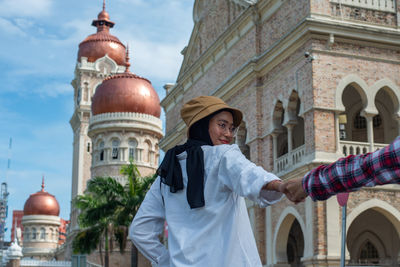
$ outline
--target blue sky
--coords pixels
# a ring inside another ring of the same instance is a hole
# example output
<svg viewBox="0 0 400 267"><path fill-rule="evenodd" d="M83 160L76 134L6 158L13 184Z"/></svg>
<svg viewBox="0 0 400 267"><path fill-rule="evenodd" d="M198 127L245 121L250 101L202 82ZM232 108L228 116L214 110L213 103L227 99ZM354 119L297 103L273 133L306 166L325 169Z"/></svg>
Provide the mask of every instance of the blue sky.
<svg viewBox="0 0 400 267"><path fill-rule="evenodd" d="M45 190L56 196L61 208L60 216L65 219L69 219L71 188L72 149L72 132L69 121L73 112L73 89L70 83L73 77L79 43L87 36L97 30L90 25L102 8L102 0L69 1L51 0L0 0L0 167L0 182L6 179L9 137L12 137L11 165L7 177L9 200L6 240L10 239L12 210L21 210L29 195L40 190L42 176L45 175ZM180 52L188 43L193 26L192 11L194 0L115 0L106 2L106 9L110 15L110 19L116 23L110 33L116 36L124 43L129 43L131 63L131 71L151 80L161 99L165 96L163 85L175 81L183 58Z"/></svg>

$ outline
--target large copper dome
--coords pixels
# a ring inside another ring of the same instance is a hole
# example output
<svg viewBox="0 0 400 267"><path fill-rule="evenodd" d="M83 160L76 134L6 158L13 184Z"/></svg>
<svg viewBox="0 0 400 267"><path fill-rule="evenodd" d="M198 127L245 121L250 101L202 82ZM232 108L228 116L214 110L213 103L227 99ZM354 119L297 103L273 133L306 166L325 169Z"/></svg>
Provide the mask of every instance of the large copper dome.
<svg viewBox="0 0 400 267"><path fill-rule="evenodd" d="M46 215L59 216L60 211L60 207L58 202L54 196L45 191L44 190L44 182L42 182L42 190L30 195L30 196L25 203L24 208L24 215Z"/></svg>
<svg viewBox="0 0 400 267"><path fill-rule="evenodd" d="M131 112L148 114L159 118L161 110L159 97L149 81L146 79L129 72L124 73L111 76L105 79L101 85L97 88L92 100L92 114L95 115L104 113L123 112Z"/></svg>
<svg viewBox="0 0 400 267"><path fill-rule="evenodd" d="M119 65L125 65L125 47L118 38L114 36L109 33L109 29L113 27L115 23L109 19L109 14L105 10L105 6L103 2L103 9L98 15L98 20L93 20L92 25L97 27L97 33L88 36L85 40L81 42L79 46L78 57L78 61L81 62L81 57L87 57L89 62L94 62L98 59L105 56L106 54L111 58Z"/></svg>

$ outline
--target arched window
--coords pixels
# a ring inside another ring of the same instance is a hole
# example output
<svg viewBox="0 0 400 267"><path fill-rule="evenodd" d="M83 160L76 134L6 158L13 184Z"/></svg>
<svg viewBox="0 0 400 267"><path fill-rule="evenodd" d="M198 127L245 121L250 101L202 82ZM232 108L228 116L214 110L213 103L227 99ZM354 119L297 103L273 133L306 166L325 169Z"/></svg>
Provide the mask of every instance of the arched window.
<svg viewBox="0 0 400 267"><path fill-rule="evenodd" d="M136 159L136 152L137 144L138 144L136 140L132 139L130 139L128 145L129 143L129 159L133 159L132 160Z"/></svg>
<svg viewBox="0 0 400 267"><path fill-rule="evenodd" d="M145 151L146 155L145 162L153 163L152 162L152 152L151 147L152 147L150 142L151 141L147 140L145 142Z"/></svg>
<svg viewBox="0 0 400 267"><path fill-rule="evenodd" d="M360 255L360 259L361 263L370 263L375 264L379 263L379 255L378 251L374 245L369 241L367 241L361 249Z"/></svg>
<svg viewBox="0 0 400 267"><path fill-rule="evenodd" d="M53 228L50 228L50 232L49 236L50 234L49 238L50 240L54 240L54 233Z"/></svg>
<svg viewBox="0 0 400 267"><path fill-rule="evenodd" d="M120 143L119 140L115 139L113 140L112 141L112 159L118 159L119 155L119 147Z"/></svg>
<svg viewBox="0 0 400 267"><path fill-rule="evenodd" d="M32 240L36 240L37 236L37 232L36 228L32 228Z"/></svg>
<svg viewBox="0 0 400 267"><path fill-rule="evenodd" d="M40 239L43 240L45 239L45 228L41 227L43 228L40 228Z"/></svg>
<svg viewBox="0 0 400 267"><path fill-rule="evenodd" d="M29 240L30 236L29 228L25 228L24 233L24 240L27 240L25 241Z"/></svg>
<svg viewBox="0 0 400 267"><path fill-rule="evenodd" d="M104 160L104 141L101 141L99 144L99 160L102 161Z"/></svg>

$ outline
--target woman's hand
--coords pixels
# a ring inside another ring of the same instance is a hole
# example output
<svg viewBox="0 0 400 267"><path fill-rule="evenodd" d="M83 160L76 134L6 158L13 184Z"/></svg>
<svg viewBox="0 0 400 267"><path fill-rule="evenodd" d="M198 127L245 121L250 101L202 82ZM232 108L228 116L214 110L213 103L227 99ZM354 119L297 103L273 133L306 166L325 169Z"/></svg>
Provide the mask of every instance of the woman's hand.
<svg viewBox="0 0 400 267"><path fill-rule="evenodd" d="M284 193L284 192L280 190L282 190L284 185L281 180L274 180L268 183L269 184L264 185L262 189L271 191L275 191Z"/></svg>
<svg viewBox="0 0 400 267"><path fill-rule="evenodd" d="M302 202L304 202L305 198L309 195L304 191L302 184L302 177L300 178L296 178L288 180L283 183L283 188L284 192L288 199L295 203L296 204Z"/></svg>

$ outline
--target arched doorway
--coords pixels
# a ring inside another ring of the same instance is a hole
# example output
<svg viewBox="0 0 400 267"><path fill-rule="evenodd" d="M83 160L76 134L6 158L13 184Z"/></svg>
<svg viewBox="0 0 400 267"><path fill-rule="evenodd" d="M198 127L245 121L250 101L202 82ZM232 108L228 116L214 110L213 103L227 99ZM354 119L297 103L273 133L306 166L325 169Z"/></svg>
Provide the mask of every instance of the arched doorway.
<svg viewBox="0 0 400 267"><path fill-rule="evenodd" d="M390 266L397 266L398 255L400 251L400 239L397 231L390 220L382 213L377 210L370 208L363 212L353 221L348 229L347 236L347 245L350 255L349 265Z"/></svg>
<svg viewBox="0 0 400 267"><path fill-rule="evenodd" d="M297 218L299 218L292 213L288 213L284 218L280 224L279 229L277 233L275 244L275 256L276 264L284 266L299 267L303 267L301 260L304 254L304 248L305 244L303 230L305 224L301 225ZM293 210L293 208L288 208ZM285 211L288 212L288 210Z"/></svg>
<svg viewBox="0 0 400 267"><path fill-rule="evenodd" d="M304 240L302 231L299 223L296 218L293 222L291 227L289 233L287 244L287 260L291 267L299 267L303 266L301 262L301 258L303 257L304 249Z"/></svg>

